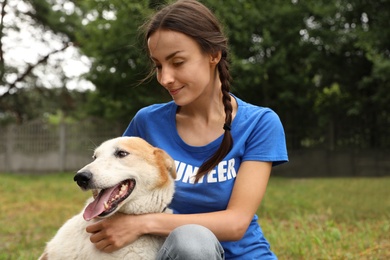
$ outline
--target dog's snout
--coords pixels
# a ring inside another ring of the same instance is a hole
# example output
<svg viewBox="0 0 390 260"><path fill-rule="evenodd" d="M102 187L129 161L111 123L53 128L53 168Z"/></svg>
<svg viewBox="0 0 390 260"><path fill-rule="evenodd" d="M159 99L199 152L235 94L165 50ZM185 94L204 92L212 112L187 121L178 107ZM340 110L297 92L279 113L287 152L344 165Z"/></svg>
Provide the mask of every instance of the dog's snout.
<svg viewBox="0 0 390 260"><path fill-rule="evenodd" d="M88 186L89 182L92 178L92 173L88 171L84 172L78 172L74 177L74 181L77 182L78 186L79 186L84 189L86 189Z"/></svg>

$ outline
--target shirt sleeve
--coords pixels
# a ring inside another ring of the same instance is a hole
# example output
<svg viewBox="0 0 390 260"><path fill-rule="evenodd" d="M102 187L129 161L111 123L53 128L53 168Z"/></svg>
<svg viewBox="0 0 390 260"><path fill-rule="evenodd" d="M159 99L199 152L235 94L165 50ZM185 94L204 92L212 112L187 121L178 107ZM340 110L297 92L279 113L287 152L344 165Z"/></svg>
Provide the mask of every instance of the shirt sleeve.
<svg viewBox="0 0 390 260"><path fill-rule="evenodd" d="M275 166L288 161L288 157L287 152L285 136L283 126L278 116L275 112L268 108L265 112L259 114L253 122L255 124L251 132L248 137L245 147L245 153L242 160L253 160L273 162L273 166Z"/></svg>

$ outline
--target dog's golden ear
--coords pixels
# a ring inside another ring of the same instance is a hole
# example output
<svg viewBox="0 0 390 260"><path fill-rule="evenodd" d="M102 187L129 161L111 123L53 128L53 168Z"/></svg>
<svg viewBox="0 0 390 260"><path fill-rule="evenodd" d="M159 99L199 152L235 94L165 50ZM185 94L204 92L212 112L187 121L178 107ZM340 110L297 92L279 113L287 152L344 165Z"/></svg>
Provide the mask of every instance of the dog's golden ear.
<svg viewBox="0 0 390 260"><path fill-rule="evenodd" d="M168 171L168 172L172 177L174 180L176 177L176 169L174 161L164 150L156 148L154 152L154 154L156 158L157 163L162 171Z"/></svg>

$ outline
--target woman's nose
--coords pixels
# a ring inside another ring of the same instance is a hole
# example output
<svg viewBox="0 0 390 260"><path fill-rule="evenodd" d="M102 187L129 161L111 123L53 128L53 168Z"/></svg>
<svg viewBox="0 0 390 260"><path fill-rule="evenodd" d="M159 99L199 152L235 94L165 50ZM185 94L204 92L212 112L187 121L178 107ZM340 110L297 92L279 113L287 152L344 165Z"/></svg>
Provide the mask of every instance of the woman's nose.
<svg viewBox="0 0 390 260"><path fill-rule="evenodd" d="M162 68L159 74L159 81L161 85L166 86L167 86L173 83L174 81L174 75L173 71L169 68L165 67L166 68Z"/></svg>

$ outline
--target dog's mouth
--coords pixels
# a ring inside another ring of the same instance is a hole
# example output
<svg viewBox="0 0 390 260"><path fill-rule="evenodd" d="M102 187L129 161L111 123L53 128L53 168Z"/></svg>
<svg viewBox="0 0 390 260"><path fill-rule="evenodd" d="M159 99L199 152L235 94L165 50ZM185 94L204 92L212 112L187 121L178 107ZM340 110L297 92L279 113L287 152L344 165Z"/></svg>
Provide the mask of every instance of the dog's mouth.
<svg viewBox="0 0 390 260"><path fill-rule="evenodd" d="M83 215L84 219L88 221L98 216L103 217L111 213L116 210L120 203L126 199L132 192L134 188L136 183L134 179L129 179L131 180L126 180L113 187L101 190L95 197L94 195L94 201L92 202L86 207Z"/></svg>

